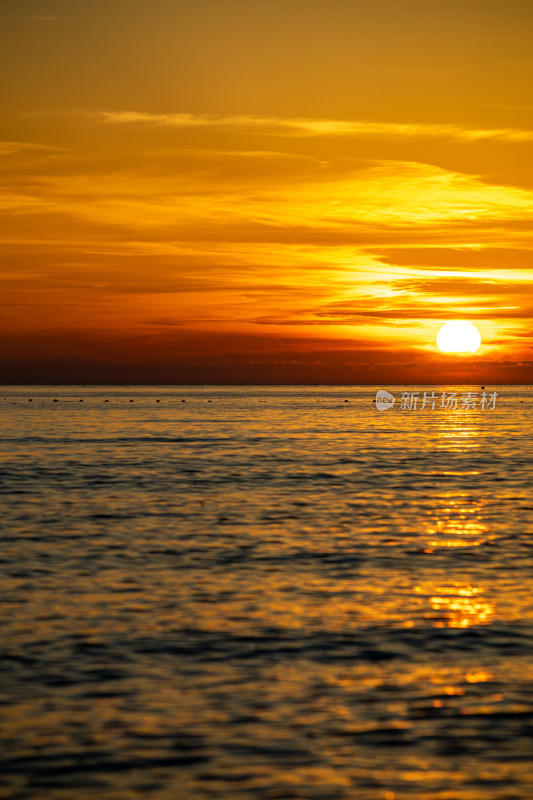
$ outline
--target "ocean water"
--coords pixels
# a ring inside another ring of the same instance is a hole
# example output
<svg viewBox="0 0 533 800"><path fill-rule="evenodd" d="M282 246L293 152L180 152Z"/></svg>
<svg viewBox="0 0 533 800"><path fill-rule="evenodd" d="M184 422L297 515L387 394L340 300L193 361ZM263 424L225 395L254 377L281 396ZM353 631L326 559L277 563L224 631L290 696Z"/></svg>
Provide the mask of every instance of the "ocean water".
<svg viewBox="0 0 533 800"><path fill-rule="evenodd" d="M498 393L493 409L401 408L400 395L407 387L388 387L398 399L393 409L379 412L372 400L378 387L0 387L2 656L0 663L0 797L45 800L133 799L182 800L529 800L533 797L533 475L532 432L533 388L489 387ZM456 387L459 396L480 387Z"/></svg>

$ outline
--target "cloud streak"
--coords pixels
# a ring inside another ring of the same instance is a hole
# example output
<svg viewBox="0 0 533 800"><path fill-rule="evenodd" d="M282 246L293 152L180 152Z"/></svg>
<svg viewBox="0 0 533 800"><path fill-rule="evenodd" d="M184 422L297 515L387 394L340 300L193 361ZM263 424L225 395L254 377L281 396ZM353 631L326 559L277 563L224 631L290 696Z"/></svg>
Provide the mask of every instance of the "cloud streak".
<svg viewBox="0 0 533 800"><path fill-rule="evenodd" d="M507 141L513 143L533 141L533 131L515 128L478 128L449 124L383 122L367 120L353 121L328 119L288 118L247 115L202 115L187 113L153 113L134 111L120 111L112 112L102 111L96 113L92 118L105 124L137 126L150 126L180 128L226 128L238 130L258 131L272 135L298 136L412 138L425 138L452 139L467 142L479 142L485 140Z"/></svg>

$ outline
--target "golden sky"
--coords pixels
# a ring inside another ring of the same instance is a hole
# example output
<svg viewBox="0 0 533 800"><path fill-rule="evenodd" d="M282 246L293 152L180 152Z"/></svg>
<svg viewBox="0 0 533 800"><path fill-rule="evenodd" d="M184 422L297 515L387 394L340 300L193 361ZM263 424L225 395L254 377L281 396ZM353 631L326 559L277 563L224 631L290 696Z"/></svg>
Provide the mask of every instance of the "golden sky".
<svg viewBox="0 0 533 800"><path fill-rule="evenodd" d="M1 282L1 382L310 383L433 383L470 380L489 383L533 383L533 235L533 3L529 0L226 0L4 0L0 3L3 67ZM474 356L439 354L434 339L441 324L450 319L468 319L478 326L484 343Z"/></svg>

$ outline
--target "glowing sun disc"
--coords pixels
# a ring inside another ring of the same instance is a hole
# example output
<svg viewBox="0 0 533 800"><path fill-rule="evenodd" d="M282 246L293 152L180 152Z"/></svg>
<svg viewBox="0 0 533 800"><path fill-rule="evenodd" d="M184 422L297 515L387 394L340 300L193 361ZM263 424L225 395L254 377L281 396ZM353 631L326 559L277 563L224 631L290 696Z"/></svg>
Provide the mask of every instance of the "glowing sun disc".
<svg viewBox="0 0 533 800"><path fill-rule="evenodd" d="M481 343L481 336L476 326L469 322L465 321L451 321L444 324L438 332L436 342L440 351L451 353L472 353L478 350Z"/></svg>

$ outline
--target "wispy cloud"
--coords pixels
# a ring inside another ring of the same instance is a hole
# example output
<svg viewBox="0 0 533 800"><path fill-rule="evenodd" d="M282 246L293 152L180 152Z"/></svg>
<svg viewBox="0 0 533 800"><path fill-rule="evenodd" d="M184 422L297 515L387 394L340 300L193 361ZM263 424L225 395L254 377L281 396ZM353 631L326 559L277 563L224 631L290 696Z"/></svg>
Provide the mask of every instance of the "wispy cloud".
<svg viewBox="0 0 533 800"><path fill-rule="evenodd" d="M16 174L16 185L4 192L4 207L40 214L54 212L98 222L105 226L134 226L139 231L168 229L174 239L181 232L188 239L196 226L197 235L220 241L226 236L260 239L260 229L285 231L305 227L312 241L313 232L395 231L464 225L469 226L530 220L533 215L533 193L517 188L485 184L476 177L413 162L393 161L375 162L355 170L349 164L342 173L336 168L317 173L313 165L305 174L283 174L275 181L261 171L254 173L245 165L230 176L216 170L220 157L214 156L211 171L204 167L166 175L164 165L159 165L159 174L147 173L144 164L138 172L129 170L41 175L37 181L30 171L25 182Z"/></svg>
<svg viewBox="0 0 533 800"><path fill-rule="evenodd" d="M58 152L63 149L54 146L29 142L0 141L0 155L11 155L19 153L35 151L40 152Z"/></svg>
<svg viewBox="0 0 533 800"><path fill-rule="evenodd" d="M533 141L533 131L515 128L476 128L450 124L378 122L369 120L353 121L326 119L268 117L247 115L230 115L224 116L191 114L189 113L161 114L132 111L120 111L116 112L98 112L94 117L104 123L119 125L137 125L185 128L196 127L227 128L257 130L274 135L278 134L298 136L334 136L426 138L440 138L474 142L484 140L499 140L513 142L524 142Z"/></svg>

